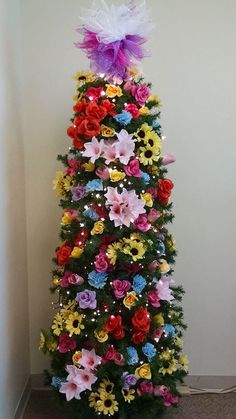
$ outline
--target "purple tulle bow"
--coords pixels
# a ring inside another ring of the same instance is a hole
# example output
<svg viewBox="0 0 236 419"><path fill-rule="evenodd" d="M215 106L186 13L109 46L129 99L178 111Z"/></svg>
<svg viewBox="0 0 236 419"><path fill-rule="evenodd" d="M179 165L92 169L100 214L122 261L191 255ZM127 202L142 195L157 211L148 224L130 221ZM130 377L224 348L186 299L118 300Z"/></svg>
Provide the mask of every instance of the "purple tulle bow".
<svg viewBox="0 0 236 419"><path fill-rule="evenodd" d="M87 57L90 59L92 69L99 73L103 73L107 76L114 77L125 78L126 69L133 64L132 59L141 60L144 56L142 45L146 40L145 38L138 35L126 35L124 39L115 41L111 43L107 44L100 42L97 38L97 34L86 29L82 29L82 31L84 38L83 42L74 43L76 47L86 50Z"/></svg>

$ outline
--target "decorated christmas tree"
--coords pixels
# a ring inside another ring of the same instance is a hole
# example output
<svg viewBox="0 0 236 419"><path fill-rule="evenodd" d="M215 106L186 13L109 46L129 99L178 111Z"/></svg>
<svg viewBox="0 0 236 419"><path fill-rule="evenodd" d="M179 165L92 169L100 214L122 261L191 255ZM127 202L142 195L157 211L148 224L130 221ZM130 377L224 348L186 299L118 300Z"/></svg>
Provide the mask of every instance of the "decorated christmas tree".
<svg viewBox="0 0 236 419"><path fill-rule="evenodd" d="M145 4L111 6L101 2L83 17L80 31L83 40L75 46L84 49L90 61L92 71L75 74L77 89L73 108L74 112L67 134L72 143L67 154L57 156L66 169L57 173L54 185L63 212L61 221L60 244L56 250L51 291L59 296L55 315L49 330L42 330L39 348L51 355L51 370L48 374L53 388L60 398L72 407L71 416L82 419L112 416L119 418L156 418L170 405L176 406L178 402L177 384L187 374L187 358L182 352L183 313L180 304L183 288L176 285L172 276L176 252L175 241L165 226L173 220L171 194L174 185L167 175L166 166L174 161L173 155L162 155L162 134L160 122L160 99L151 94L151 84L145 82L142 75L134 66L144 57L143 45L146 40L146 30L151 25L145 9Z"/></svg>

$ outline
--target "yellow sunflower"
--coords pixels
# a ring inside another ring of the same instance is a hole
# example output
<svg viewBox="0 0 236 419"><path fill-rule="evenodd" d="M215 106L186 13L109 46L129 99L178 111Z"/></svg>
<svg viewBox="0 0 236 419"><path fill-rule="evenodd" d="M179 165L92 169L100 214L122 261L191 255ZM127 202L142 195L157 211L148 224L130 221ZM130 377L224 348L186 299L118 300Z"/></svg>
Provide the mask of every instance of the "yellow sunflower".
<svg viewBox="0 0 236 419"><path fill-rule="evenodd" d="M64 186L64 188L66 192L69 192L74 184L74 182L72 178L70 177L72 176L67 176L65 177L64 178L64 182L63 180Z"/></svg>
<svg viewBox="0 0 236 419"><path fill-rule="evenodd" d="M89 396L89 405L90 407L95 409L96 412L98 409L97 402L101 400L100 397L99 393L95 392L91 392Z"/></svg>
<svg viewBox="0 0 236 419"><path fill-rule="evenodd" d="M101 392L112 393L112 392L114 388L114 383L113 383L108 379L105 378L100 384L100 385L99 391Z"/></svg>
<svg viewBox="0 0 236 419"><path fill-rule="evenodd" d="M115 399L115 395L111 394L112 393L100 392L100 400L97 401L97 411L102 413L105 415L114 415L118 410L118 403Z"/></svg>
<svg viewBox="0 0 236 419"><path fill-rule="evenodd" d="M143 243L135 240L134 241L130 239L124 239L125 243L125 245L122 250L122 252L131 256L133 261L137 261L140 259L142 259L146 251L146 249Z"/></svg>
<svg viewBox="0 0 236 419"><path fill-rule="evenodd" d="M134 135L137 139L139 141L145 141L145 138L149 135L152 130L152 127L150 126L146 123L144 123L136 132L135 134L134 132Z"/></svg>
<svg viewBox="0 0 236 419"><path fill-rule="evenodd" d="M57 172L56 175L55 179L53 181L53 188L56 192L56 196L61 197L63 197L64 196L66 192L64 184L64 176L63 172Z"/></svg>
<svg viewBox="0 0 236 419"><path fill-rule="evenodd" d="M94 76L92 72L80 71L81 72L76 72L74 76L73 77L74 80L76 80L79 86L85 83L92 82L94 80Z"/></svg>
<svg viewBox="0 0 236 419"><path fill-rule="evenodd" d="M53 323L51 327L52 330L55 335L58 336L60 335L63 329L63 319L62 317L58 312L54 318Z"/></svg>
<svg viewBox="0 0 236 419"><path fill-rule="evenodd" d="M67 320L70 314L72 314L74 311L76 306L76 302L71 300L69 300L67 304L63 306L64 307L60 310L60 314L64 320Z"/></svg>
<svg viewBox="0 0 236 419"><path fill-rule="evenodd" d="M181 369L185 371L186 372L188 372L188 362L189 364L188 358L186 354L183 354L179 357L178 362L181 366Z"/></svg>
<svg viewBox="0 0 236 419"><path fill-rule="evenodd" d="M124 398L125 401L129 403L133 400L135 399L135 391L134 389L130 389L128 390L122 389L122 394Z"/></svg>
<svg viewBox="0 0 236 419"><path fill-rule="evenodd" d="M158 161L159 159L159 155L160 149L157 147L153 147L148 146L144 147L140 147L139 149L140 153L139 156L139 160L144 166L151 165L152 165L154 161Z"/></svg>
<svg viewBox="0 0 236 419"><path fill-rule="evenodd" d="M108 246L106 254L107 256L110 260L111 264L115 265L117 258L117 252L118 250L122 250L122 244L120 242L117 242L113 243Z"/></svg>
<svg viewBox="0 0 236 419"><path fill-rule="evenodd" d="M40 334L39 346L38 349L41 350L44 348L45 342L46 342L45 337L42 331Z"/></svg>
<svg viewBox="0 0 236 419"><path fill-rule="evenodd" d="M151 131L147 133L143 141L146 146L150 146L150 147L159 149L160 151L161 145L161 140L159 136L153 131Z"/></svg>
<svg viewBox="0 0 236 419"><path fill-rule="evenodd" d="M177 370L177 360L173 358L172 359L163 361L161 368L159 368L159 372L164 375L167 374L171 375L171 374Z"/></svg>
<svg viewBox="0 0 236 419"><path fill-rule="evenodd" d="M47 343L46 345L48 350L48 351L52 352L56 351L56 350L58 346L58 344L56 340L52 339L50 339Z"/></svg>
<svg viewBox="0 0 236 419"><path fill-rule="evenodd" d="M74 335L72 334L78 335L82 332L80 331L85 328L85 327L82 322L83 320L83 315L78 313L79 312L73 312L75 313L71 313L66 321L66 328L70 335Z"/></svg>

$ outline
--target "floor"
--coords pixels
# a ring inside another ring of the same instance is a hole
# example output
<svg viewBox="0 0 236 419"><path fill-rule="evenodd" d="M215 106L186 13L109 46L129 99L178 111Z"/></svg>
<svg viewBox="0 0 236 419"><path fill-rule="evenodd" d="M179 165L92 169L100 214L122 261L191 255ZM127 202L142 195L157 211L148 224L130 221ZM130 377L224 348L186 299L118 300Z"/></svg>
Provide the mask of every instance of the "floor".
<svg viewBox="0 0 236 419"><path fill-rule="evenodd" d="M217 395L210 394L208 395L195 395L182 397L180 404L178 409L169 409L163 419L236 419L236 393L229 393L231 394ZM56 405L52 397L52 392L41 390L33 390L24 415L22 419L71 419L66 411Z"/></svg>

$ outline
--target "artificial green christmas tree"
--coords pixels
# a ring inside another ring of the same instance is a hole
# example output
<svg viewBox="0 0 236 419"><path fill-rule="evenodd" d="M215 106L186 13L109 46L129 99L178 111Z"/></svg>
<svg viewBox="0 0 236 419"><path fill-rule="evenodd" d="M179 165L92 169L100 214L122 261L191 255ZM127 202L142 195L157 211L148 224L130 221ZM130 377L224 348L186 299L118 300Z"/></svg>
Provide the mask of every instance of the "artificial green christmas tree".
<svg viewBox="0 0 236 419"><path fill-rule="evenodd" d="M144 82L143 76L135 69L133 63L143 58L143 46L146 27L150 25L144 6L131 4L114 7L101 2L100 7L89 10L81 28L83 39L77 46L85 50L90 60L92 71L76 73L77 90L73 109L74 114L67 132L72 144L67 154L57 156L65 167L64 171L58 172L54 184L63 211L60 235L62 242L55 252L52 292L59 294L59 306L49 330L42 330L40 348L51 355L51 384L60 397L72 407L73 417L84 419L90 417L113 415L118 418L156 418L167 406L176 405L178 401L177 382L182 380L187 371L187 358L182 352L183 313L179 302L183 293L182 287L175 285L172 276L176 253L175 242L166 225L173 220L172 207L170 200L173 183L167 176L166 166L175 160L171 155L162 156L162 135L160 121L160 99L151 94L151 85Z"/></svg>

